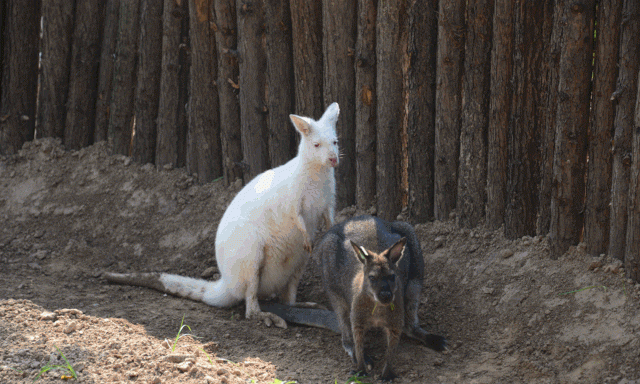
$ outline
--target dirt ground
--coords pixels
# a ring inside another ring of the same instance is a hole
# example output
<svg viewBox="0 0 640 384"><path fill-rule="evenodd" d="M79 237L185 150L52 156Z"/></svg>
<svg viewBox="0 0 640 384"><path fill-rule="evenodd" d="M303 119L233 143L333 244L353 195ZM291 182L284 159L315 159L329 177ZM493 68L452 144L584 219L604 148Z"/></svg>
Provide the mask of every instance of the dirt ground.
<svg viewBox="0 0 640 384"><path fill-rule="evenodd" d="M124 156L111 155L104 143L78 151L65 151L59 143L46 139L27 144L18 155L0 159L0 383L31 383L44 365L65 365L57 346L75 369L80 383L273 383L275 379L312 383L347 383L352 364L341 346L340 336L325 330L293 326L286 329L271 328L243 318L244 306L219 309L144 288L114 285L100 278L102 272L160 271L210 279L216 278L214 239L219 218L240 186L224 187L221 181L198 186L185 171L137 165ZM463 230L451 222L435 222L416 225L426 259L426 277L420 316L424 329L447 336L451 350L441 355L403 337L394 360L400 383L640 383L640 286L625 278L619 263L605 256L591 257L578 245L558 260L550 260L546 238L505 239L501 231ZM317 262L313 259L299 288L299 299L328 304L320 286ZM61 382L62 370L51 370L37 380L43 383ZM381 357L378 332L370 335L374 357ZM174 343L183 317L188 335ZM356 213L348 208L337 217L339 221ZM363 382L380 382L375 374Z"/></svg>

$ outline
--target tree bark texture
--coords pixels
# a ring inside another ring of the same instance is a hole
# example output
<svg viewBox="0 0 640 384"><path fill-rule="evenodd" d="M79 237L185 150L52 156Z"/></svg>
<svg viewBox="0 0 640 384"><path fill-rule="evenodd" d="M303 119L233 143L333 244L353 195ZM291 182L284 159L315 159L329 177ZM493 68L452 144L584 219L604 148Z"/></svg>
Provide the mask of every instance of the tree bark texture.
<svg viewBox="0 0 640 384"><path fill-rule="evenodd" d="M336 192L337 210L355 204L355 197L356 179L352 176L356 173L355 138L355 78L354 57L357 34L357 0L323 0L323 41L324 63L324 104L327 106L334 102L338 102L340 107L339 119L336 128L340 143L339 142L341 157L339 166L336 170Z"/></svg>
<svg viewBox="0 0 640 384"><path fill-rule="evenodd" d="M248 167L244 174L244 180L246 184L259 174L269 168L268 141L268 132L266 122L266 114L267 110L265 100L266 70L266 56L262 43L264 28L264 14L262 3L245 0L237 0L238 50L240 59L239 72L239 94L241 118L241 133L243 153L243 161Z"/></svg>
<svg viewBox="0 0 640 384"><path fill-rule="evenodd" d="M435 91L437 32L437 2L414 0L409 2L408 14L408 32L407 55L409 60L406 77L407 120L408 188L408 209L412 222L425 222L433 218L434 159L435 121Z"/></svg>
<svg viewBox="0 0 640 384"><path fill-rule="evenodd" d="M38 115L38 137L53 137L62 138L64 133L66 114L66 104L69 87L70 62L71 44L73 32L75 1L63 0L52 0L42 3L42 19L41 60L41 67Z"/></svg>
<svg viewBox="0 0 640 384"><path fill-rule="evenodd" d="M593 25L595 4L593 0L579 3L563 2L563 13L566 23L559 69L558 102L556 120L556 135L554 161L554 179L552 191L551 209L550 240L552 258L559 258L570 246L579 243L583 223L584 203L586 148L587 131L590 102L590 83L592 68Z"/></svg>
<svg viewBox="0 0 640 384"><path fill-rule="evenodd" d="M69 93L67 101L67 110L63 143L69 149L79 149L87 146L93 142L94 138L95 110L96 106L100 55L102 39L104 12L104 2L100 0L77 0L75 14L75 26L73 38L69 82Z"/></svg>
<svg viewBox="0 0 640 384"><path fill-rule="evenodd" d="M558 96L559 68L560 58L563 48L562 44L565 25L562 12L564 3L556 0L551 7L552 11L550 34L547 48L545 52L546 57L543 68L545 73L543 77L546 83L543 89L546 93L541 114L544 124L543 136L541 144L540 184L538 198L538 212L536 226L536 234L546 236L549 231L551 219L551 198L553 178L553 163L555 151L556 123Z"/></svg>
<svg viewBox="0 0 640 384"><path fill-rule="evenodd" d="M614 92L618 70L617 66L620 37L620 25L622 2L618 0L599 1L597 18L598 22L595 51L595 65L593 75L592 105L588 135L588 161L584 226L584 237L586 244L586 251L590 254L597 255L607 252L609 231L612 160L611 145L613 137L615 110L611 97Z"/></svg>
<svg viewBox="0 0 640 384"><path fill-rule="evenodd" d="M544 95L541 91L544 87L543 76L545 41L545 24L540 22L551 8L537 2L517 1L514 6L514 51L511 83L513 87L512 103L510 109L509 130L507 144L508 155L507 170L507 202L505 214L505 235L509 238L517 238L526 235L535 235L536 217L538 210L538 184L540 172L540 155L539 146L544 125L541 112L536 109L544 103Z"/></svg>
<svg viewBox="0 0 640 384"><path fill-rule="evenodd" d="M217 27L216 38L218 61L218 78L217 83L219 92L221 139L224 177L225 184L228 185L243 176L241 138L240 107L238 97L238 82L237 35L237 22L235 0L214 0Z"/></svg>
<svg viewBox="0 0 640 384"><path fill-rule="evenodd" d="M356 174L356 202L358 209L365 210L375 205L376 193L376 53L376 25L377 11L376 0L358 0L358 11L355 71L355 83L356 97L355 102L356 114L355 118Z"/></svg>
<svg viewBox="0 0 640 384"><path fill-rule="evenodd" d="M504 223L506 203L507 169L507 144L511 102L513 94L511 82L514 42L513 34L514 26L514 2L510 0L496 0L494 9L493 28L493 42L491 56L491 72L490 99L487 148L487 201L486 222L489 229L497 229Z"/></svg>
<svg viewBox="0 0 640 384"><path fill-rule="evenodd" d="M3 38L0 44L4 44L3 53L2 74L0 94L0 155L14 154L21 148L24 143L34 138L36 115L37 80L38 64L41 1L37 0L24 1L18 0L7 0L5 7L6 15Z"/></svg>
<svg viewBox="0 0 640 384"><path fill-rule="evenodd" d="M395 220L401 209L401 186L402 144L401 139L404 105L402 96L402 66L401 31L403 7L397 2L380 2L377 20L376 35L377 42L376 51L377 62L376 87L378 95L385 95L385 101L377 104L377 146L376 157L378 161L376 167L377 215L386 220Z"/></svg>
<svg viewBox="0 0 640 384"><path fill-rule="evenodd" d="M222 175L222 158L221 154L218 92L216 84L217 74L217 59L212 18L212 0L189 0L189 12L191 57L190 78L190 91L188 119L187 148L187 169L189 173L196 173L200 182L209 182Z"/></svg>
<svg viewBox="0 0 640 384"><path fill-rule="evenodd" d="M182 34L183 24L188 23L188 12L186 0L164 0L162 19L162 39L161 66L159 92L157 128L155 155L155 164L159 168L169 165L176 168L179 164L179 147L184 144L185 132L187 127L184 110L186 104L180 99L181 90L187 87L181 80L181 73L188 71L184 56L185 49L182 40Z"/></svg>
<svg viewBox="0 0 640 384"><path fill-rule="evenodd" d="M487 151L487 133L489 104L490 78L493 0L469 0L466 7L467 18L463 82L462 89L463 95L460 137L460 149L457 194L457 204L459 224L468 228L472 228L478 225L484 218L484 208L486 199Z"/></svg>
<svg viewBox="0 0 640 384"><path fill-rule="evenodd" d="M631 178L630 183L627 232L624 262L627 277L631 278L636 282L640 282L640 131L636 128L640 126L640 82L636 94L636 102L634 120L636 129L633 130L633 142L632 147L633 155L633 159L631 167Z"/></svg>
<svg viewBox="0 0 640 384"><path fill-rule="evenodd" d="M291 28L291 14L288 0L265 0L265 16L267 25L266 42L268 124L269 134L269 155L271 166L275 167L285 163L295 156L296 150L296 132L290 121L289 116L294 110L295 99L293 77L293 58Z"/></svg>
<svg viewBox="0 0 640 384"><path fill-rule="evenodd" d="M615 91L611 98L616 105L615 118L614 122L612 179L611 188L611 210L608 255L624 260L627 226L627 212L628 208L630 172L632 160L632 135L634 124L634 114L638 72L640 68L640 2L636 0L625 0L623 4L618 67L618 74Z"/></svg>
<svg viewBox="0 0 640 384"><path fill-rule="evenodd" d="M296 114L311 117L315 119L320 118L323 112L323 94L322 90L323 82L322 72L323 68L322 45L322 2L317 0L290 0L292 27L293 57L295 81L295 106Z"/></svg>
<svg viewBox="0 0 640 384"><path fill-rule="evenodd" d="M139 47L137 83L135 98L135 112L136 120L135 133L133 137L132 156L135 161L143 164L155 162L160 84L162 64L163 2L156 0L141 0L141 19Z"/></svg>
<svg viewBox="0 0 640 384"><path fill-rule="evenodd" d="M456 201L460 127L462 74L464 54L465 7L466 1L458 0L440 1L439 6L436 87L436 103L434 181L434 215L437 220L448 220L450 214L455 208Z"/></svg>
<svg viewBox="0 0 640 384"><path fill-rule="evenodd" d="M118 38L120 0L105 0L105 9L104 28L102 38L102 43L99 68L97 97L96 104L96 115L94 127L94 142L103 141L108 139L108 129L110 117L110 108L114 75L114 59Z"/></svg>
<svg viewBox="0 0 640 384"><path fill-rule="evenodd" d="M131 151L132 121L134 113L134 101L137 67L137 56L139 35L140 5L140 0L121 1L119 15L118 40L115 53L114 74L110 104L109 127L108 134L114 153L130 156Z"/></svg>

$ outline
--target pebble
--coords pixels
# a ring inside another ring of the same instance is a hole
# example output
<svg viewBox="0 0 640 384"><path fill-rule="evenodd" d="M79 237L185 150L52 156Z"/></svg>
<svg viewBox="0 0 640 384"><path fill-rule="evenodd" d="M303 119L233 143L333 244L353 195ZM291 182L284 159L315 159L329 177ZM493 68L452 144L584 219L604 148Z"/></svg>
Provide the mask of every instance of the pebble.
<svg viewBox="0 0 640 384"><path fill-rule="evenodd" d="M63 331L65 334L69 334L73 332L78 329L79 329L79 326L77 322L73 321L69 322L68 322L64 328Z"/></svg>
<svg viewBox="0 0 640 384"><path fill-rule="evenodd" d="M188 372L191 368L193 366L193 362L191 361L184 361L176 366L177 369L182 372Z"/></svg>
<svg viewBox="0 0 640 384"><path fill-rule="evenodd" d="M499 257L503 259L505 259L509 258L514 255L514 251L508 248L507 249L503 249L498 252L497 255Z"/></svg>
<svg viewBox="0 0 640 384"><path fill-rule="evenodd" d="M192 360L196 360L194 355L170 354L163 357L163 360L175 363L181 363L188 359Z"/></svg>
<svg viewBox="0 0 640 384"><path fill-rule="evenodd" d="M41 313L38 319L44 321L52 321L56 319L57 318L57 314L52 312L44 312L42 313Z"/></svg>

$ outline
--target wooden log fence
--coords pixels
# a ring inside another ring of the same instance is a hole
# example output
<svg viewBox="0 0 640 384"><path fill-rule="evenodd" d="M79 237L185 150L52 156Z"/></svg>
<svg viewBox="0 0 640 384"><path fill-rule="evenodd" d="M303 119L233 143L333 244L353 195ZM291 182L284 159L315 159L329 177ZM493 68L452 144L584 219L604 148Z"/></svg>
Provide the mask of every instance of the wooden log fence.
<svg viewBox="0 0 640 384"><path fill-rule="evenodd" d="M640 282L640 84L640 0L546 0L535 2L520 0L412 0L400 2L367 0L260 0L130 0L82 1L0 0L0 156L10 156L35 137L57 137L71 150L107 139L113 151L143 163L153 163L159 168L184 167L201 181L246 182L265 169L280 165L296 154L296 135L287 115L294 113L318 118L329 103L338 101L341 111L337 127L342 153L337 175L338 208L353 206L391 220L401 215L414 222L455 219L463 227L503 228L507 238L548 234L552 257L557 258L578 242L585 242L588 254L608 254L624 261L626 275Z"/></svg>

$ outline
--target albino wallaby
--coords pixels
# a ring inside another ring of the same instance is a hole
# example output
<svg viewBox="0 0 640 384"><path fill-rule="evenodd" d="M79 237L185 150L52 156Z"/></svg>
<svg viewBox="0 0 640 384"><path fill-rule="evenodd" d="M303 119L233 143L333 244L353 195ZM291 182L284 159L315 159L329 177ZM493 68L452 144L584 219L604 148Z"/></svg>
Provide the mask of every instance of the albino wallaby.
<svg viewBox="0 0 640 384"><path fill-rule="evenodd" d="M260 311L258 299L279 295L282 302L288 305L304 305L296 302L297 287L308 259L314 239L324 224L328 228L333 225L335 204L335 183L334 168L339 164L339 152L335 126L339 115L339 105L333 102L319 120L293 115L289 117L301 136L297 156L285 164L257 176L238 193L225 212L220 222L215 239L216 258L221 278L214 282L161 273L139 274L123 274L105 273L104 278L118 283L147 286L165 292L203 302L211 306L226 307L246 300L246 318L262 318L269 326L272 321L278 326L286 328L286 322L276 314Z"/></svg>
<svg viewBox="0 0 640 384"><path fill-rule="evenodd" d="M390 361L402 332L437 351L443 351L446 347L445 337L428 333L419 326L418 312L424 272L424 262L420 244L411 225L403 222L388 222L372 216L360 216L336 225L324 235L313 251L312 256L321 259L323 286L330 300L342 334L343 347L355 363L357 372L365 373L370 360L364 353L364 335L368 328L381 327L386 332L387 346L381 376L385 381L395 378ZM276 312L290 322L335 329L335 316L327 311L296 309L292 310L282 306L264 305L263 309Z"/></svg>

